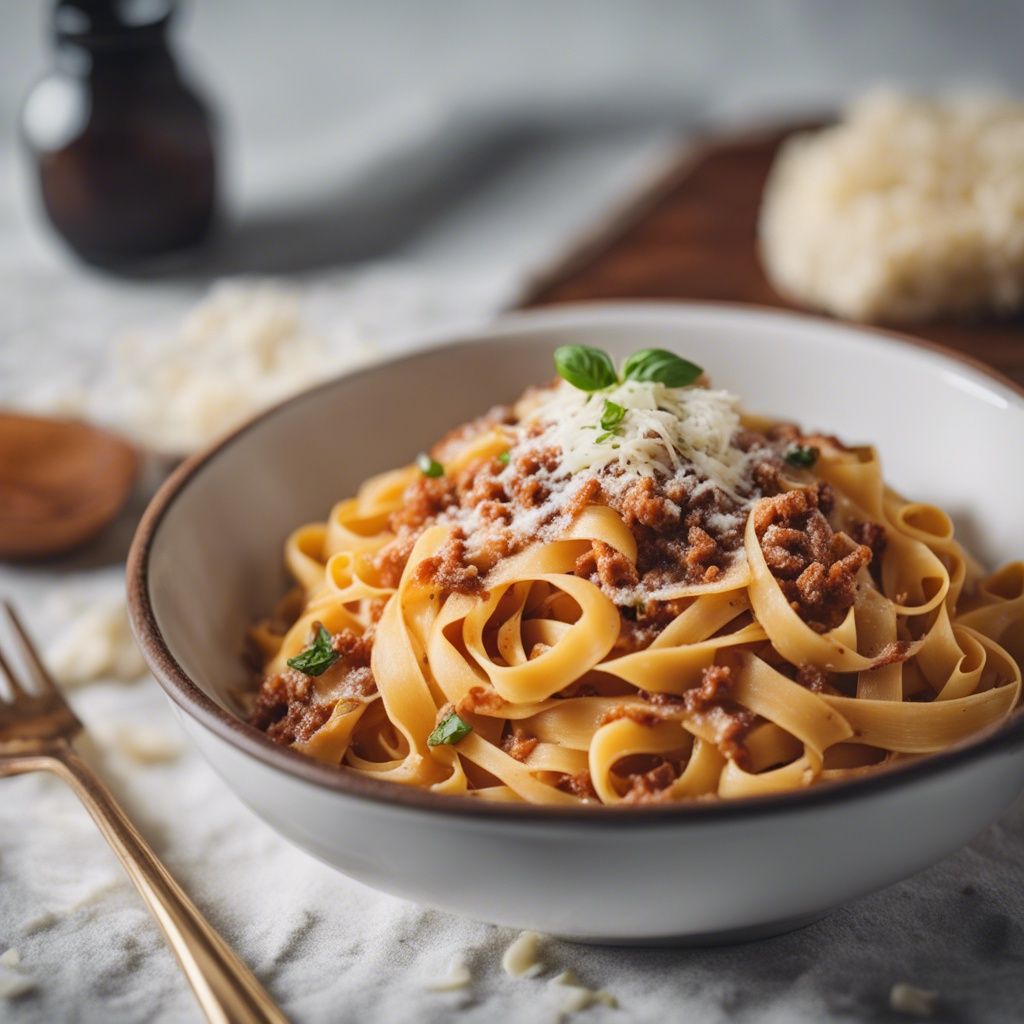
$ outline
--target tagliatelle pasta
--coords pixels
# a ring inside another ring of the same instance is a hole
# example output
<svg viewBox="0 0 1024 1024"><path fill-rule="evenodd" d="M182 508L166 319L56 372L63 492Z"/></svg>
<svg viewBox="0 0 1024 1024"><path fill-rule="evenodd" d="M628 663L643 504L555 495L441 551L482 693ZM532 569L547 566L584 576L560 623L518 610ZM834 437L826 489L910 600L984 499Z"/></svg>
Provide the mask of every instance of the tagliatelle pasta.
<svg viewBox="0 0 1024 1024"><path fill-rule="evenodd" d="M284 560L296 586L275 615L250 632L262 676L250 719L273 738L321 761L385 780L488 800L570 805L585 801L609 804L739 797L784 791L858 775L957 744L1005 719L1020 702L1024 630L1024 563L1017 561L988 576L954 539L950 517L934 506L905 500L885 485L876 451L741 415L734 396L703 386L699 368L659 349L637 353L618 371L598 349L564 348L555 355L562 380L453 432L410 466L377 476L332 509L327 521L298 528L287 541Z"/></svg>

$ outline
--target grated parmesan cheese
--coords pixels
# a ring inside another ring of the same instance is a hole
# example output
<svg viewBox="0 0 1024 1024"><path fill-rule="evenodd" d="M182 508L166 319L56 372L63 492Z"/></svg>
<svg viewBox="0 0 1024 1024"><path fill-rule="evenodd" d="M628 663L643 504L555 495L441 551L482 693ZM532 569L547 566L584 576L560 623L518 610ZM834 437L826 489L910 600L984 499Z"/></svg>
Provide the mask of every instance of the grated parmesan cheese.
<svg viewBox="0 0 1024 1024"><path fill-rule="evenodd" d="M782 146L766 186L760 218L760 241L764 267L777 290L806 305L854 319L917 321L964 314L1011 313L1024 307L1024 121L1024 102L992 97L963 95L932 99L879 91L853 103L840 123L817 132L795 135Z"/></svg>
<svg viewBox="0 0 1024 1024"><path fill-rule="evenodd" d="M17 949L11 948L0 954L0 966L11 968L19 966L21 960L20 953Z"/></svg>
<svg viewBox="0 0 1024 1024"><path fill-rule="evenodd" d="M184 318L175 330L163 336L140 331L123 336L115 352L113 394L116 398L112 419L136 440L157 452L177 456L197 449L261 409L368 358L370 350L347 324L339 324L332 333L314 329L305 316L298 292L267 281L226 281L216 284L205 299Z"/></svg>
<svg viewBox="0 0 1024 1024"><path fill-rule="evenodd" d="M539 933L532 931L523 931L506 950L503 956L502 967L507 974L518 977L534 977L543 970L543 965L538 958L538 949L543 937Z"/></svg>
<svg viewBox="0 0 1024 1024"><path fill-rule="evenodd" d="M534 443L537 448L556 447L562 451L561 468L572 475L587 470L594 472L614 466L622 470L621 476L607 479L629 482L631 475L675 474L690 466L706 482L738 500L750 463L750 455L731 443L740 426L739 399L727 391L692 387L674 389L658 382L626 380L613 388L594 393L583 392L564 381L544 394L524 416L525 424L544 427ZM612 437L600 425L605 400L627 410Z"/></svg>

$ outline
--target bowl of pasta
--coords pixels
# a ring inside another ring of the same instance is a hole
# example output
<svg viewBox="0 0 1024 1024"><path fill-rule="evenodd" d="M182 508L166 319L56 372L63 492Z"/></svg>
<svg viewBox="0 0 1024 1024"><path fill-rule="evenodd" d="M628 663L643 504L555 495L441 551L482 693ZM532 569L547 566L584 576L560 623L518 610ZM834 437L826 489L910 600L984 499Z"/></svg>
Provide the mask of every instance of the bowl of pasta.
<svg viewBox="0 0 1024 1024"><path fill-rule="evenodd" d="M1024 393L988 369L932 346L867 329L790 313L705 304L595 304L524 313L324 383L264 413L179 468L154 499L134 541L127 574L133 628L152 669L202 753L247 805L293 842L365 884L456 913L587 941L720 941L787 929L937 861L992 823L1024 787L1024 717L1020 711L1024 597Z"/></svg>

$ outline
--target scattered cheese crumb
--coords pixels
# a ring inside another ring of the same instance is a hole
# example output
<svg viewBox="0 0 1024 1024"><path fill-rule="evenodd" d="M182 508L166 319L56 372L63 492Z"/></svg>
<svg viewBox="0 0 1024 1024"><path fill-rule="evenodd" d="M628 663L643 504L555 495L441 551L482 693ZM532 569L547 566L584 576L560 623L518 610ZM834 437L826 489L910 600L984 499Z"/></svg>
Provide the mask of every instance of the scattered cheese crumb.
<svg viewBox="0 0 1024 1024"><path fill-rule="evenodd" d="M182 747L177 738L163 730L152 726L140 725L119 725L112 729L111 744L126 758L138 764L149 765L174 761L180 755Z"/></svg>
<svg viewBox="0 0 1024 1024"><path fill-rule="evenodd" d="M470 970L462 953L458 953L453 956L448 965L444 976L423 986L427 991L440 992L456 991L466 988L470 985L472 978Z"/></svg>
<svg viewBox="0 0 1024 1024"><path fill-rule="evenodd" d="M564 985L567 986L580 987L582 983L575 971L569 968L552 978L550 984Z"/></svg>
<svg viewBox="0 0 1024 1024"><path fill-rule="evenodd" d="M922 989L907 983L897 983L892 988L890 994L890 1006L895 1012L921 1017L929 1017L933 1015L937 1006L939 997L937 992L929 990Z"/></svg>
<svg viewBox="0 0 1024 1024"><path fill-rule="evenodd" d="M543 970L543 965L538 959L537 953L542 937L539 933L532 931L523 931L505 951L502 961L502 967L508 975L520 977L534 977Z"/></svg>
<svg viewBox="0 0 1024 1024"><path fill-rule="evenodd" d="M581 1011L595 1004L600 1004L614 1009L618 1007L618 1002L615 996L603 989L595 990L586 986L571 968L565 970L550 981L549 985L569 987L570 991L561 1003L557 1021L563 1021L573 1014Z"/></svg>
<svg viewBox="0 0 1024 1024"><path fill-rule="evenodd" d="M62 907L45 911L26 921L21 927L22 934L29 935L51 928L69 915L98 903L107 895L123 887L125 883L122 878L113 877L88 889L83 895L73 902ZM0 957L0 967L4 960Z"/></svg>
<svg viewBox="0 0 1024 1024"><path fill-rule="evenodd" d="M35 985L32 979L27 976L6 970L0 970L0 999L13 1000L33 990Z"/></svg>
<svg viewBox="0 0 1024 1024"><path fill-rule="evenodd" d="M0 999L14 999L32 990L35 986L31 978L14 969L21 964L21 958L18 950L12 948L5 951L0 957Z"/></svg>
<svg viewBox="0 0 1024 1024"><path fill-rule="evenodd" d="M55 631L53 642L47 646L44 656L48 667L63 687L75 687L99 680L133 681L146 673L146 665L131 633L124 598L120 596L103 599L93 599L87 604L68 595L60 595L59 604L76 608L72 614L57 616L56 621L66 622L70 617L70 624Z"/></svg>

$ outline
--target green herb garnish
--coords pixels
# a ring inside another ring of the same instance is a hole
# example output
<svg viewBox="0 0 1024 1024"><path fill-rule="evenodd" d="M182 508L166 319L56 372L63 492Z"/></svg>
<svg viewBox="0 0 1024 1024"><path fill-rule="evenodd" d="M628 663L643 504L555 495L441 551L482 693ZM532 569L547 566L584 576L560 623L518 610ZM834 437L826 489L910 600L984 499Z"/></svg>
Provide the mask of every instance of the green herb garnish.
<svg viewBox="0 0 1024 1024"><path fill-rule="evenodd" d="M668 351L659 349L645 349L637 352L628 358L623 366L623 375L626 380L649 381L658 382L673 388L685 387L695 382L704 373L702 368Z"/></svg>
<svg viewBox="0 0 1024 1024"><path fill-rule="evenodd" d="M592 347L576 345L559 346L554 352L554 361L558 374L569 383L580 390L591 392L612 386L619 382L612 359L603 351Z"/></svg>
<svg viewBox="0 0 1024 1024"><path fill-rule="evenodd" d="M321 624L317 624L317 629L311 644L296 656L287 660L289 666L309 676L319 676L340 657L339 653L333 649L330 634Z"/></svg>
<svg viewBox="0 0 1024 1024"><path fill-rule="evenodd" d="M472 726L464 720L457 713L452 712L435 727L428 737L427 742L429 746L448 745L456 744L472 731Z"/></svg>
<svg viewBox="0 0 1024 1024"><path fill-rule="evenodd" d="M615 431L606 431L596 437L595 444L600 444L609 439L616 436Z"/></svg>
<svg viewBox="0 0 1024 1024"><path fill-rule="evenodd" d="M609 355L602 350L587 346L571 345L557 348L554 356L557 373L569 383L583 391L593 392L619 384L620 378ZM660 349L644 349L635 353L627 359L622 368L621 379L657 382L673 388L681 388L694 383L704 373L702 368L670 352Z"/></svg>
<svg viewBox="0 0 1024 1024"><path fill-rule="evenodd" d="M817 460L819 455L819 451L816 447L799 445L793 444L783 454L784 461L793 466L805 468L813 466Z"/></svg>
<svg viewBox="0 0 1024 1024"><path fill-rule="evenodd" d="M416 459L416 463L422 474L429 478L438 478L444 475L444 469L441 463L434 459L428 453L420 453Z"/></svg>
<svg viewBox="0 0 1024 1024"><path fill-rule="evenodd" d="M622 406L616 403L606 399L604 402L600 423L601 428L605 431L614 431L624 419L627 410Z"/></svg>
<svg viewBox="0 0 1024 1024"><path fill-rule="evenodd" d="M497 460L504 465L508 465L510 461L510 451L504 451L497 456Z"/></svg>

